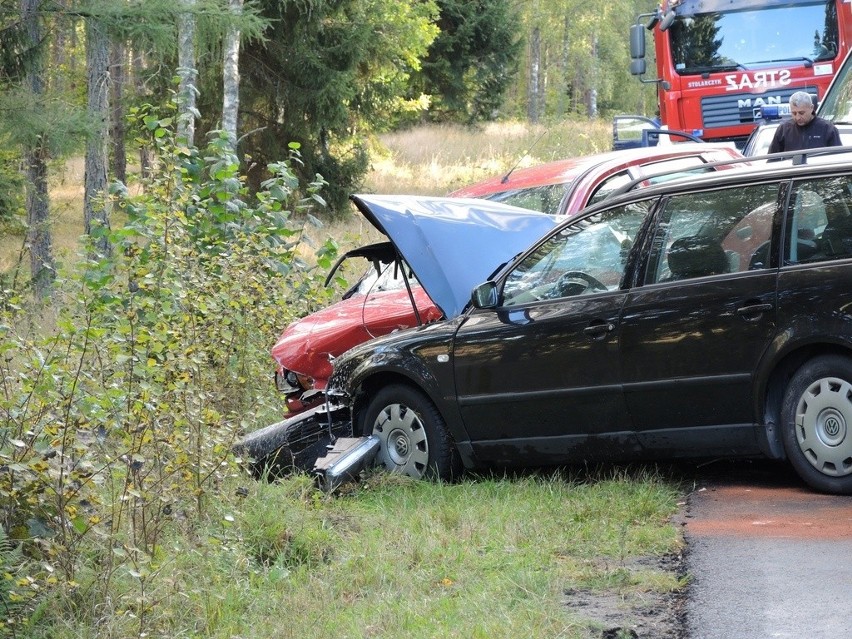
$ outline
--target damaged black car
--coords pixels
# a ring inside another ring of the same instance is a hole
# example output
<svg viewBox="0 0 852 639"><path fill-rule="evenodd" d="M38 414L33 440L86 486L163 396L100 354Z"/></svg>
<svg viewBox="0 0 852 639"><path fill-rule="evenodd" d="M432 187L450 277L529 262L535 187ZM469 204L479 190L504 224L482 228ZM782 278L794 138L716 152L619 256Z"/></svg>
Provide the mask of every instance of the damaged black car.
<svg viewBox="0 0 852 639"><path fill-rule="evenodd" d="M788 461L806 484L819 491L852 495L852 168L844 155L814 160L828 151L812 151L806 163L777 162L662 184L608 200L559 225L501 268L472 285L465 267L495 235L478 238L470 224L416 224L417 213L440 205L441 199L366 196L353 198L358 208L396 245L446 319L358 345L337 358L327 389L328 400L308 421L332 443L342 440L316 467L333 483L368 460L414 477L450 479L471 468L554 465L584 461L758 456ZM271 446L257 446L258 457L269 458Z"/></svg>

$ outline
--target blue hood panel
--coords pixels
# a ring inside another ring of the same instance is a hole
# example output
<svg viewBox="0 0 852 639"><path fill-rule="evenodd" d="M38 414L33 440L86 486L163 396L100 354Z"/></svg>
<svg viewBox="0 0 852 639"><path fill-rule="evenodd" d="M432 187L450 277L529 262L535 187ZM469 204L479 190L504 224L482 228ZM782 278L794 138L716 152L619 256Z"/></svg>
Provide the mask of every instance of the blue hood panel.
<svg viewBox="0 0 852 639"><path fill-rule="evenodd" d="M395 245L433 301L449 319L459 315L469 303L472 289L488 279L496 269L532 244L556 226L556 219L546 214L484 200L474 199L396 195L352 195L351 199L366 218Z"/></svg>

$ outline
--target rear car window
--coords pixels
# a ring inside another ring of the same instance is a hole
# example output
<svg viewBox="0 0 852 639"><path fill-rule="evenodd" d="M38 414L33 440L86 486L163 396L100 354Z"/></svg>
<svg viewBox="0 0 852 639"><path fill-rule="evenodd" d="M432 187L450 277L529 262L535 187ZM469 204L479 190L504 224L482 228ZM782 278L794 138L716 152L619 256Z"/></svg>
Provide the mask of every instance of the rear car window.
<svg viewBox="0 0 852 639"><path fill-rule="evenodd" d="M772 233L772 223L778 204L778 183L770 183L708 192L677 195L668 200L655 233L646 273L646 283L664 282L768 268Z"/></svg>
<svg viewBox="0 0 852 639"><path fill-rule="evenodd" d="M785 264L810 263L852 257L852 179L849 175L836 177L805 181L794 184L786 235Z"/></svg>
<svg viewBox="0 0 852 639"><path fill-rule="evenodd" d="M556 184L509 190L489 195L484 198L489 200L542 212L547 214L556 215L560 213L560 204L566 190L570 183Z"/></svg>

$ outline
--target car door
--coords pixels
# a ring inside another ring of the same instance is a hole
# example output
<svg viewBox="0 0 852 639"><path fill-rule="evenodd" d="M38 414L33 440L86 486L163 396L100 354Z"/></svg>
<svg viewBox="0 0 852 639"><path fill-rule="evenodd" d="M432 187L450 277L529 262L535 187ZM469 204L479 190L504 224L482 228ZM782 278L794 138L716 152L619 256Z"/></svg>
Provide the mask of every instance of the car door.
<svg viewBox="0 0 852 639"><path fill-rule="evenodd" d="M597 456L602 451L611 456L635 453L637 447L621 393L618 358L617 325L626 293L621 288L629 248L646 216L650 201L598 214L572 224L534 249L502 280L502 292L499 307L473 311L459 330L454 342L453 355L459 409L478 459L492 463L554 463Z"/></svg>
<svg viewBox="0 0 852 639"><path fill-rule="evenodd" d="M643 446L673 456L682 453L731 454L754 447L753 423L756 419L751 382L759 361L775 333L777 268L773 264L773 236L777 227L778 212L785 190L778 182L701 192L670 196L660 210L655 232L650 236L642 284L629 292L622 319L620 350L626 404Z"/></svg>

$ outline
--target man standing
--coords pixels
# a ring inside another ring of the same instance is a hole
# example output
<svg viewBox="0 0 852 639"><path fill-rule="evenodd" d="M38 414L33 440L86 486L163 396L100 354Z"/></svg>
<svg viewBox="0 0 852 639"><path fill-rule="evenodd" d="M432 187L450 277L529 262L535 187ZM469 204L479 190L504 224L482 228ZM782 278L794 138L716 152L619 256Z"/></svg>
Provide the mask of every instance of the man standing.
<svg viewBox="0 0 852 639"><path fill-rule="evenodd" d="M842 145L838 131L834 124L816 115L814 102L810 94L803 91L799 91L792 94L789 100L791 119L782 122L776 131L769 148L769 153L800 150Z"/></svg>

